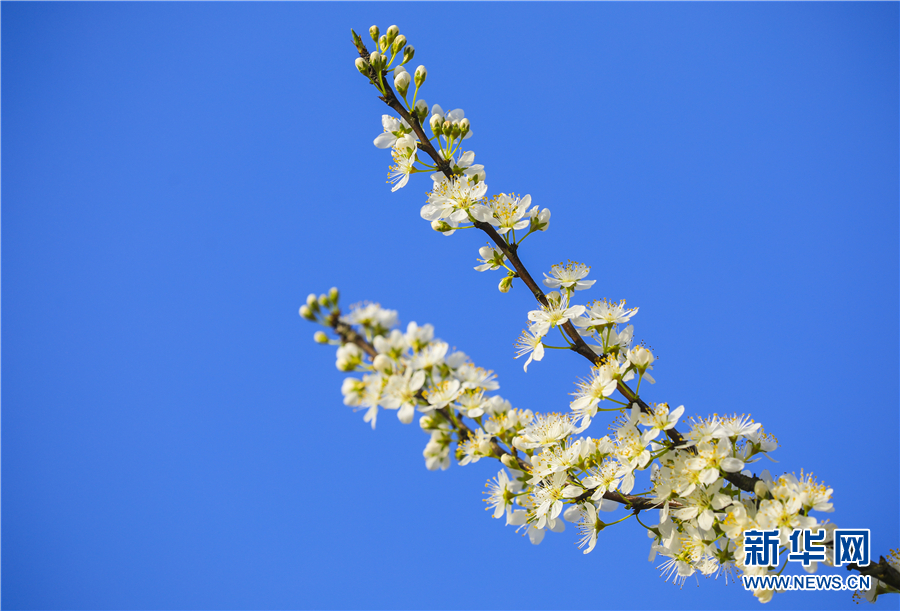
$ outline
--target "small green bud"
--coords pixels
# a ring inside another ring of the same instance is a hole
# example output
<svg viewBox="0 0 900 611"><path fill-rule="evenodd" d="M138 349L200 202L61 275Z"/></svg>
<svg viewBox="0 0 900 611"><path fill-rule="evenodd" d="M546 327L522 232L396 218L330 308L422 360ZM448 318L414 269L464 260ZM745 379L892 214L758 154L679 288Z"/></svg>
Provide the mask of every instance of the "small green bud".
<svg viewBox="0 0 900 611"><path fill-rule="evenodd" d="M518 462L515 457L510 454L503 454L500 459L503 464L509 468L514 469L520 469Z"/></svg>
<svg viewBox="0 0 900 611"><path fill-rule="evenodd" d="M333 304L337 305L339 298L339 292L337 288L336 287L332 287L329 291L329 296Z"/></svg>
<svg viewBox="0 0 900 611"><path fill-rule="evenodd" d="M417 88L421 86L424 83L427 76L427 72L426 68L421 64L415 71L414 75L415 83Z"/></svg>
<svg viewBox="0 0 900 611"><path fill-rule="evenodd" d="M330 301L327 295L323 294L318 297L318 303L321 308L325 308L329 307L330 303Z"/></svg>
<svg viewBox="0 0 900 611"><path fill-rule="evenodd" d="M392 42L399 34L399 29L397 25L392 25L387 29L386 34L387 38Z"/></svg>
<svg viewBox="0 0 900 611"><path fill-rule="evenodd" d="M499 288L500 292L504 293L508 293L512 286L513 277L508 275L500 281Z"/></svg>
<svg viewBox="0 0 900 611"><path fill-rule="evenodd" d="M322 331L320 330L315 332L313 338L315 342L321 344L325 344L329 342L327 335Z"/></svg>
<svg viewBox="0 0 900 611"><path fill-rule="evenodd" d="M470 123L468 119L464 117L459 123L460 135L465 136L469 132L470 128Z"/></svg>
<svg viewBox="0 0 900 611"><path fill-rule="evenodd" d="M395 87L400 94L405 97L409 88L410 83L411 79L409 73L404 70L395 76L394 83Z"/></svg>
<svg viewBox="0 0 900 611"><path fill-rule="evenodd" d="M411 45L409 45L404 48L403 53L403 64L407 63L413 59L415 52L415 48Z"/></svg>
<svg viewBox="0 0 900 611"><path fill-rule="evenodd" d="M369 62L376 71L381 71L384 64L384 56L376 51L370 54Z"/></svg>
<svg viewBox="0 0 900 611"><path fill-rule="evenodd" d="M369 32L371 39L372 37L373 42L378 42L380 31L377 25L374 25L369 28Z"/></svg>
<svg viewBox="0 0 900 611"><path fill-rule="evenodd" d="M420 123L424 120L428 113L428 106L425 101L420 99L416 102L415 109L414 109Z"/></svg>
<svg viewBox="0 0 900 611"><path fill-rule="evenodd" d="M351 29L352 39L354 45L358 46L362 43L360 36L354 31L356 30Z"/></svg>
<svg viewBox="0 0 900 611"><path fill-rule="evenodd" d="M359 72L365 75L369 74L368 73L369 67L369 63L362 58L357 58L355 61L355 65Z"/></svg>
<svg viewBox="0 0 900 611"><path fill-rule="evenodd" d="M451 231L455 229L446 222L442 220L436 220L431 222L431 226L433 230L440 232L446 232Z"/></svg>
<svg viewBox="0 0 900 611"><path fill-rule="evenodd" d="M451 125L451 137L455 138L459 137L460 133L460 129L459 122L457 121L453 121Z"/></svg>
<svg viewBox="0 0 900 611"><path fill-rule="evenodd" d="M311 293L307 296L306 304L310 309L311 311L315 312L319 312L319 307L316 295Z"/></svg>
<svg viewBox="0 0 900 611"><path fill-rule="evenodd" d="M406 44L407 40L404 35L399 35L393 40L392 45L392 50L394 54L398 53Z"/></svg>
<svg viewBox="0 0 900 611"><path fill-rule="evenodd" d="M382 53L386 52L390 45L389 41L385 35L382 35L378 41L378 47Z"/></svg>
<svg viewBox="0 0 900 611"><path fill-rule="evenodd" d="M450 121L449 120L445 120L442 125L442 131L443 135L448 136L452 133L452 125Z"/></svg>
<svg viewBox="0 0 900 611"><path fill-rule="evenodd" d="M313 321L315 320L315 316L311 310L307 305L302 305L299 309L299 313L301 317L308 320Z"/></svg>

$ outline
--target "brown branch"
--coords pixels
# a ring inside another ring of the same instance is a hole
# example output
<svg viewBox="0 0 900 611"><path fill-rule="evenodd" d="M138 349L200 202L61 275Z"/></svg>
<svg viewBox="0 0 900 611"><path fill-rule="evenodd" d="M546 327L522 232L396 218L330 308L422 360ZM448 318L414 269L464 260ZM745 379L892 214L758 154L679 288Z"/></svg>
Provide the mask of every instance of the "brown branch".
<svg viewBox="0 0 900 611"><path fill-rule="evenodd" d="M895 568L881 555L878 563L870 564L865 567L861 567L854 563L846 566L848 571L857 571L862 575L867 575L873 577L897 590L900 590L900 572Z"/></svg>

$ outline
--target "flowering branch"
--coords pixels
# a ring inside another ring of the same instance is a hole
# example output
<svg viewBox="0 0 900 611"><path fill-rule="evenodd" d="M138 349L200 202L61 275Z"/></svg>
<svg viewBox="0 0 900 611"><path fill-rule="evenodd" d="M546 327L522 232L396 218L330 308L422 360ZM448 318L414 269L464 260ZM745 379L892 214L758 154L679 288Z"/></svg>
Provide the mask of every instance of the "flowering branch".
<svg viewBox="0 0 900 611"><path fill-rule="evenodd" d="M409 323L405 333L398 330L396 312L368 303L341 314L336 288L327 295L311 295L299 313L336 333L336 341L320 331L314 336L317 342L337 345L337 368L364 376L345 379L342 389L345 405L366 410L364 418L374 429L379 409L397 410L398 420L408 425L418 411L420 427L432 436L423 453L428 470L449 468L451 452L461 466L492 457L508 468L488 483L488 504L495 518L506 516L506 523L525 529L535 545L549 532L562 532L565 521L575 522L582 536L578 544L588 554L603 529L633 516L653 539L652 554L667 558L659 568L677 583L694 574L758 577L781 574L767 559L756 562L750 534L762 529L774 537L773 546L795 553L801 532L819 562L835 563L840 546L853 531L810 516L811 512L831 512L831 489L804 472L774 478L765 470L757 476L745 467L778 447L776 440L746 415L691 419L686 436L676 429L685 406L649 405L638 396L642 382L656 383L649 372L656 358L645 345L632 346L635 309L603 299L584 306L572 303L575 292L589 288L597 281L585 279L591 268L576 262L554 265L542 282L553 291L545 294L521 260L517 249L529 234L549 228L550 211L531 206L531 197L504 193L488 198L484 167L474 163L475 152L461 150L463 142L474 134L461 108L446 112L437 104L431 107L418 97L428 72L420 65L412 76L403 67L415 53L394 25L383 36L375 25L368 31L379 49L371 54L354 31L357 69L378 89L381 98L398 116L382 115L383 133L374 138L376 147L392 149L389 177L394 192L406 185L411 174L431 169L434 185L420 214L437 231L449 237L458 229L478 228L494 242L479 250L479 272L504 268L508 273L498 287L505 294L517 277L530 289L541 308L528 312L528 326L517 343L518 357L529 355L524 367L544 357L544 337L556 326L568 347L591 362L590 377L578 382L570 414L538 414L486 393L500 388L492 372L476 367L463 352L448 353L449 345L434 337L432 326ZM865 597L899 589L900 551L857 571L875 578ZM577 436L603 411L619 412L608 435L598 439ZM608 524L598 513L624 505L632 513ZM632 494L637 473L650 470L649 487L644 493ZM649 509L659 509L659 523L649 527L636 516ZM766 584L749 587L763 603L770 599L774 590ZM817 563L804 561L804 568L814 573ZM431 159L431 164L418 160L420 151ZM427 116L432 138L423 129ZM637 377L634 390L626 383ZM412 102L407 97L414 82Z"/></svg>

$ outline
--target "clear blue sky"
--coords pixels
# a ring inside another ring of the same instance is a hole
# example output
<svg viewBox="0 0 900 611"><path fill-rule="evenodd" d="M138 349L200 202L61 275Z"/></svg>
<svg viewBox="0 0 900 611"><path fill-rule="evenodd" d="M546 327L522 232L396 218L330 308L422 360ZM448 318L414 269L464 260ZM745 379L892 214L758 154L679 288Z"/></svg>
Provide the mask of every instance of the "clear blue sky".
<svg viewBox="0 0 900 611"><path fill-rule="evenodd" d="M524 375L511 347L534 303L521 285L505 296L495 290L501 277L472 271L482 234L436 235L418 215L429 180L421 175L396 194L384 183L389 155L371 145L385 108L353 66L350 30L397 23L430 73L422 95L445 109L463 107L476 135L470 142L492 191L526 193L553 212L550 232L530 238L521 255L536 275L568 257L591 265L597 283L585 298L626 299L639 308L635 333L660 355L650 400L686 405L686 415L748 411L782 442L772 472L810 470L835 489L833 520L843 527L871 528L876 553L900 545L898 529L898 114L898 5L894 3L576 4L2 3L2 604L4 608L758 608L739 584L689 580L681 591L659 579L644 532L630 523L608 530L588 557L576 550L574 529L533 546L484 512L480 493L496 462L427 473L421 455L427 436L386 414L374 432L342 403L332 350L311 343L314 327L296 315L307 293L339 285L347 303L369 299L399 310L402 321L432 322L438 335L499 374L500 393L518 407L564 411L586 363L574 355L553 352ZM854 608L848 594L778 594L768 608Z"/></svg>

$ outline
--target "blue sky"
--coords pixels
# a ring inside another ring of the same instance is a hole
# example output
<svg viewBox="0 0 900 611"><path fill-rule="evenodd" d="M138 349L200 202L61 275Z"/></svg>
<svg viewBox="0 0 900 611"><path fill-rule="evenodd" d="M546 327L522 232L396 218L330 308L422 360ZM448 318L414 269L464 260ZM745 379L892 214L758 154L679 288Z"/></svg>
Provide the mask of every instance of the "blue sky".
<svg viewBox="0 0 900 611"><path fill-rule="evenodd" d="M501 277L472 271L482 235L464 231L444 239L418 217L429 179L417 175L397 194L384 184L389 154L372 146L385 108L354 68L350 31L397 23L429 70L423 99L467 111L475 136L470 142L492 191L526 193L553 213L550 232L530 238L521 256L535 275L568 258L590 264L597 283L584 299L607 297L640 307L634 331L660 355L650 400L686 405L686 414L750 413L781 441L771 472L810 470L835 489L833 522L871 530L876 553L898 546L898 161L898 4L890 3L580 4L2 3L2 604L4 608L756 608L758 603L737 584L689 580L682 590L659 579L645 535L630 522L604 532L593 554L582 556L572 528L535 547L487 515L479 498L496 462L428 473L420 456L428 437L384 414L375 432L342 403L332 350L312 343L313 326L296 315L307 293L340 286L345 304L369 299L398 310L402 321L433 322L438 335L499 375L502 395L516 407L562 411L587 364L571 353L553 353L524 373L511 348L534 303L521 285L504 296L495 289ZM849 594L777 595L769 608L852 608Z"/></svg>

